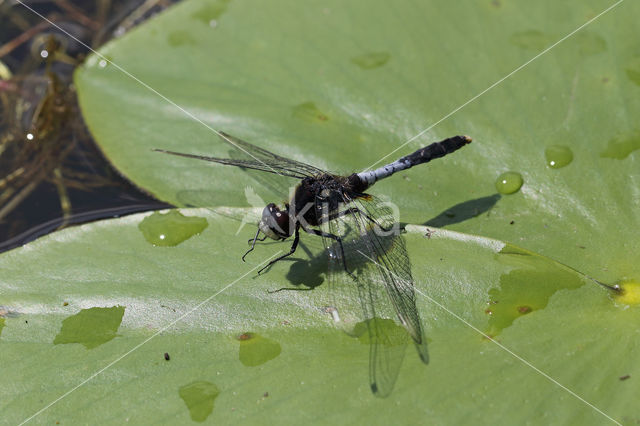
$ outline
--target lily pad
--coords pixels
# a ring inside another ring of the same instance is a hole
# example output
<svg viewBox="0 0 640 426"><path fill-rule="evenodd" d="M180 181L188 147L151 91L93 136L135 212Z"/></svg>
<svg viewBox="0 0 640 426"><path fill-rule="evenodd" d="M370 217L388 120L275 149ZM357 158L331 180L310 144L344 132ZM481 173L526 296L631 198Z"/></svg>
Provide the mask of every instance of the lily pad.
<svg viewBox="0 0 640 426"><path fill-rule="evenodd" d="M218 212L183 210L186 216L206 217L210 227L175 247L153 246L137 227L150 213L104 221L58 232L0 257L2 303L15 314L7 317L0 341L3 355L0 371L6 384L0 391L3 419L16 424L55 402L36 417L39 422L177 422L199 421L263 423L272 420L295 424L304 406L305 416L333 423L423 423L460 423L482 413L483 422L538 423L601 423L607 418L569 392L567 388L614 419L635 418L640 414L634 401L639 390L638 343L629 337L640 319L640 310L617 301L612 293L586 277L548 259L495 240L418 226L408 226L405 237L414 262L418 306L430 347L430 364L424 366L415 351L407 350L394 391L385 399L374 398L368 386L368 342L362 335L362 324L337 324L325 308L330 295L325 284L308 291L279 291L287 274L297 274L302 281L314 274L314 258L326 255L313 235L301 242L313 256L275 265L267 274L256 276L256 267L285 248L286 243L261 244L244 264L238 256L246 247L246 239L233 235L240 221L229 217L227 208ZM56 344L57 337L84 312L113 310L115 305L123 315L115 336L99 345ZM518 303L536 307L531 312L509 320L493 342L483 335L495 325L495 315L510 318L508 311L487 315L486 308L511 304L514 293L520 296ZM541 290L547 299L541 304L534 282L525 278L519 281L528 291L513 292L514 277L529 275L549 280Z"/></svg>
<svg viewBox="0 0 640 426"><path fill-rule="evenodd" d="M626 1L520 69L544 49L596 16L608 6L592 0L575 4L518 1L385 3L366 1L308 3L279 0L266 3L188 0L100 50L110 64L93 55L76 73L76 84L88 126L111 161L125 175L160 198L178 204L243 207L261 200L279 202L287 196L242 170L153 152L152 148L228 157L230 149L211 129L219 129L273 151L332 171L346 173L385 163L429 143L456 134L470 134L475 142L452 155L378 183L371 192L388 195L407 224L407 240L430 357L429 366L408 350L393 393L383 401L372 396L366 378L368 345L342 330L326 312L326 253L308 238L298 256L253 279L250 268L288 246L274 243L262 245L245 266L239 259L248 238L226 209L182 213L206 218L210 226L174 247L153 247L138 230L142 215L65 230L0 258L2 305L22 316L6 318L0 342L3 346L2 376L15 387L3 387L0 405L8 421L20 422L123 355L127 356L42 413L40 419L78 422L195 420L178 390L196 382L205 401L196 418L222 422L300 422L299 413L326 423L460 423L471 418L490 423L598 423L611 419L634 424L640 417L636 404L639 348L637 295L640 212L640 160L635 145L640 99L636 75L639 4ZM88 308L125 306L126 310L115 338L89 351L79 344L52 345L64 319ZM269 348L260 365L244 366L237 335L260 335ZM504 171L520 174L523 185L511 194L496 195L495 182ZM549 168L545 152L556 145L571 149L573 160L562 168ZM616 295L587 276L609 284L620 283L625 292ZM313 291L266 291L295 286ZM449 230L420 227L433 222Z"/></svg>
<svg viewBox="0 0 640 426"><path fill-rule="evenodd" d="M452 115L447 115L605 9L596 0L571 6L556 2L423 2L392 6L362 1L306 4L280 0L260 7L243 1L188 1L100 50L114 63L105 64L95 55L75 75L81 102L88 125L107 155L124 175L164 200L185 206L180 196L185 190L209 192L208 205L247 206L243 187L256 185L242 170L153 152L153 147L213 156L229 156L230 146L219 139L211 129L222 130L273 151L336 172L348 173L387 162L429 143L454 134L470 134L475 142L456 154L379 183L374 192L391 195L406 222L424 224L453 206L494 195L497 176L508 171L519 173L524 181L520 191L502 198L490 212L479 209L476 219L455 223L453 229L513 242L568 263L608 282L639 276L638 239L629 239L629 230L639 228L637 181L640 168L637 151L609 156L613 141L633 141L640 130L634 118L640 111L640 89L627 73L638 54L638 29L634 19L637 3L623 2ZM550 170L545 150L556 145L568 146L575 158L569 166ZM288 195L255 188L266 201L280 202ZM192 42L175 45L175 34L187 34ZM431 129L408 144L403 144L427 128Z"/></svg>

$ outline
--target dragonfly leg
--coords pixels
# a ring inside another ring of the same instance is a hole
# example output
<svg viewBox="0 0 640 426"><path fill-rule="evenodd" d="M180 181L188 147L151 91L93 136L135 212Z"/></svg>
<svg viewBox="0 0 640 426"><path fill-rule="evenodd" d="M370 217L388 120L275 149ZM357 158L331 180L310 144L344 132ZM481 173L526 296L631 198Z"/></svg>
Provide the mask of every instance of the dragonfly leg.
<svg viewBox="0 0 640 426"><path fill-rule="evenodd" d="M267 238L266 234L262 239L257 238L260 233L260 229L259 228L254 238L253 239L249 239L248 242L252 244L250 249L242 256L242 260L244 263L246 255L252 251L253 251L254 247L255 247L256 241L263 241Z"/></svg>
<svg viewBox="0 0 640 426"><path fill-rule="evenodd" d="M257 238L257 235L255 238L249 239L248 238L248 243L250 244L254 244L256 240L261 242L266 240L267 236L263 236L262 238ZM256 234L259 234L259 230L258 233Z"/></svg>
<svg viewBox="0 0 640 426"><path fill-rule="evenodd" d="M275 263L293 254L296 250L297 246L299 242L299 224L295 229L294 240L292 244L289 252L276 258L272 260L265 266L258 271L258 274L261 274L264 270L268 268Z"/></svg>
<svg viewBox="0 0 640 426"><path fill-rule="evenodd" d="M323 232L323 231L311 228L307 228L303 226L303 230L308 233L324 237L333 239L339 244L344 270L355 280L356 278L354 274L348 269L345 256L344 249L341 237L330 233Z"/></svg>

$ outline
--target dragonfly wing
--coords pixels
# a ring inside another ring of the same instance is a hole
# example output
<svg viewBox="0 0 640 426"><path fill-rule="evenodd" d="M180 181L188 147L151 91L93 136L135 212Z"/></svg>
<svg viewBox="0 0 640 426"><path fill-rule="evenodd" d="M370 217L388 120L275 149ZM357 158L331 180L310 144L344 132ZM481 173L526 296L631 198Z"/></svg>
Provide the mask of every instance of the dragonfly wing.
<svg viewBox="0 0 640 426"><path fill-rule="evenodd" d="M383 202L375 197L369 195L365 198L357 198L351 199L351 203L358 209L357 218L362 230L375 228L366 233L368 246L373 252L370 260L378 266L377 272L386 284L386 289L391 302L399 318L413 339L418 343L423 342L423 335L421 321L416 306L414 285L409 258L407 254L404 238L400 234L399 225L393 215L392 209Z"/></svg>
<svg viewBox="0 0 640 426"><path fill-rule="evenodd" d="M273 194L287 199L290 195L290 190L298 183L291 180L293 178L298 180L322 174L322 170L307 164L283 157L223 132L218 132L221 139L234 148L229 151L230 158L223 158L184 153L159 149L154 150L163 153L239 167L248 172L254 170L271 173L267 175L262 173L247 173Z"/></svg>
<svg viewBox="0 0 640 426"><path fill-rule="evenodd" d="M292 168L285 164L281 164L273 162L270 163L265 161L238 159L232 159L213 157L193 154L183 153L172 151L159 149L155 149L155 151L182 157L202 160L221 164L234 166L267 172L293 178L302 179L307 176L307 175L294 168Z"/></svg>
<svg viewBox="0 0 640 426"><path fill-rule="evenodd" d="M345 204L341 208L343 214L322 223L323 231L342 237L342 249L334 239L325 238L325 245L329 253L329 284L340 316L349 318L356 309L361 322L355 325L354 333L364 339L370 344L370 384L375 395L383 397L388 395L393 388L401 365L409 335L414 335L398 312L388 290L389 272L380 266L381 257L387 256L385 250L399 251L390 255L404 259L406 253L402 239L398 234L380 238L370 235L373 230L369 213L349 199L344 199ZM359 300L359 306L353 307L352 300ZM405 267L410 277L410 269L408 262ZM354 278L345 271L345 265ZM382 262L390 262L384 258Z"/></svg>
<svg viewBox="0 0 640 426"><path fill-rule="evenodd" d="M276 154L233 136L223 132L219 132L219 136L226 142L233 146L236 150L236 152L243 160L260 163L264 163L268 165L277 167L281 169L297 175L296 177L315 176L324 172L323 170L299 161L284 157Z"/></svg>
<svg viewBox="0 0 640 426"><path fill-rule="evenodd" d="M357 210L356 217L361 229L361 233L367 237L362 245L367 247L369 252L367 257L376 267L371 269L371 274L384 283L385 291L398 319L405 328L413 340L420 357L424 363L428 363L428 356L427 347L422 328L422 323L416 306L414 284L409 257L407 253L404 239L400 233L399 225L394 215L390 205L371 195L350 199L351 203Z"/></svg>

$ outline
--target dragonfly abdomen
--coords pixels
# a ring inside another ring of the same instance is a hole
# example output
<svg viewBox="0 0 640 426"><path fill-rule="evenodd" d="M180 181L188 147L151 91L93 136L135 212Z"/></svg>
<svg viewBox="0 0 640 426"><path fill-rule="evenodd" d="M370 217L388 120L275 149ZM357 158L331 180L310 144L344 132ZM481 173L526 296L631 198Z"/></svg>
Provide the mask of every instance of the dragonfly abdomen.
<svg viewBox="0 0 640 426"><path fill-rule="evenodd" d="M375 170L363 172L357 174L361 181L365 183L367 187L372 185L377 181L385 178L399 171L407 169L420 164L428 162L436 158L442 157L457 150L473 140L467 136L455 136L439 142L433 143L393 162Z"/></svg>

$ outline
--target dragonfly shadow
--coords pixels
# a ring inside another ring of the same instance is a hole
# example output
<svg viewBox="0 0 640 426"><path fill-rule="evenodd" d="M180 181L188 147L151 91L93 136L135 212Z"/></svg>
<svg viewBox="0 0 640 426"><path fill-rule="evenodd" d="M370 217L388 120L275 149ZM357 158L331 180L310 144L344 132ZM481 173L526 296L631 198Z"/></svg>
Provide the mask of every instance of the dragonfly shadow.
<svg viewBox="0 0 640 426"><path fill-rule="evenodd" d="M492 209L501 198L500 194L497 193L492 195L466 201L455 205L447 209L423 224L425 226L429 226L441 228L450 225L462 222L475 217Z"/></svg>
<svg viewBox="0 0 640 426"><path fill-rule="evenodd" d="M281 260L292 264L286 274L286 278L293 287L285 287L274 290L275 292L286 291L305 291L312 290L324 283L328 264L328 258L327 251L323 250L316 254L313 253L308 245L301 241L298 249L305 252L307 258L290 258ZM279 241L275 244L282 244Z"/></svg>
<svg viewBox="0 0 640 426"><path fill-rule="evenodd" d="M297 258L289 260L294 263L292 264L286 277L290 283L296 287L303 286L308 287L305 289L313 289L322 284L325 280L329 262L329 255L330 249L324 248L320 249L316 244L310 243L315 240L310 240L309 243L300 242L299 249L302 249L306 255L306 259ZM359 255L351 259L353 263L349 267L357 269L366 261ZM345 250L354 252L360 248L352 243L345 243ZM356 264L354 259L358 259ZM337 248L332 247L333 251ZM347 279L350 283L351 278ZM351 229L347 224L347 228Z"/></svg>

